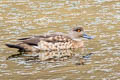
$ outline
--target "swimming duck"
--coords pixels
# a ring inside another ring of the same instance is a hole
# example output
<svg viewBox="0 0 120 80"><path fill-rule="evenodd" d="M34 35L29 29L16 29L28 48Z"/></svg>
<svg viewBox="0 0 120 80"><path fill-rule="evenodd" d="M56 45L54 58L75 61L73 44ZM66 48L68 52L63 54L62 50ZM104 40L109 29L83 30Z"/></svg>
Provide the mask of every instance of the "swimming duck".
<svg viewBox="0 0 120 80"><path fill-rule="evenodd" d="M18 39L19 41L19 43L17 44L7 44L5 45L11 48L17 48L20 52L24 51L25 52L33 52L42 51L46 51L51 50L49 51L56 50L62 50L69 49L82 48L84 46L84 42L80 39L83 38L91 39L93 38L84 33L84 29L81 27L77 27L73 28L71 31L70 30L68 34L60 33L49 34L36 36L25 38Z"/></svg>

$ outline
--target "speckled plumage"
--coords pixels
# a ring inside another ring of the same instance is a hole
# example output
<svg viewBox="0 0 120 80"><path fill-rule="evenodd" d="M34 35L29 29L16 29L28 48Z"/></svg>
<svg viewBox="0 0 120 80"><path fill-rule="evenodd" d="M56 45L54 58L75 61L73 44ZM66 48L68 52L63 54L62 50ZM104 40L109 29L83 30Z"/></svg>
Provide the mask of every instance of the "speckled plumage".
<svg viewBox="0 0 120 80"><path fill-rule="evenodd" d="M48 50L46 51L50 50L54 50L69 49L80 48L84 46L82 45L84 45L82 40L80 40L80 37L84 36L83 35L83 28L81 27L76 27L78 28L73 28L72 32L69 33L71 34L55 34L57 33L53 34L45 35L36 36L25 38L18 39L20 42L19 43L15 45L11 44L6 44L8 47L15 48L19 49L19 51L26 51L24 52L31 51L29 52L35 51Z"/></svg>

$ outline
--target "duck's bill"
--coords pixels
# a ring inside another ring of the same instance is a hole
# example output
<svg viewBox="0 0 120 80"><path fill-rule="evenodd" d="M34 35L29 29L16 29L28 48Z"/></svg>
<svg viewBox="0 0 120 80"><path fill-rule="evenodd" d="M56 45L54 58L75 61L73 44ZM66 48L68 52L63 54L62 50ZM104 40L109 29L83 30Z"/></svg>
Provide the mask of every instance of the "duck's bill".
<svg viewBox="0 0 120 80"><path fill-rule="evenodd" d="M88 36L88 35L84 33L83 36L83 38L92 39L94 38L92 36Z"/></svg>

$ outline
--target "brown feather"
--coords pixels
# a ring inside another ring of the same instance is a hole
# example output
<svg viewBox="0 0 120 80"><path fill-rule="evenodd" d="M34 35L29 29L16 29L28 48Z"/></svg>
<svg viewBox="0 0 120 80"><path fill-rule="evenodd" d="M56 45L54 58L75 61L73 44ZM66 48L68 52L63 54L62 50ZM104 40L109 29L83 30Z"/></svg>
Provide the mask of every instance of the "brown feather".
<svg viewBox="0 0 120 80"><path fill-rule="evenodd" d="M27 38L22 38L17 40L21 40L21 42L31 45L36 45L37 46L41 39L42 40L48 42L54 43L59 42L67 42L72 39L70 37L56 34L52 35L54 34L50 35L40 36L36 36L29 38L31 37Z"/></svg>

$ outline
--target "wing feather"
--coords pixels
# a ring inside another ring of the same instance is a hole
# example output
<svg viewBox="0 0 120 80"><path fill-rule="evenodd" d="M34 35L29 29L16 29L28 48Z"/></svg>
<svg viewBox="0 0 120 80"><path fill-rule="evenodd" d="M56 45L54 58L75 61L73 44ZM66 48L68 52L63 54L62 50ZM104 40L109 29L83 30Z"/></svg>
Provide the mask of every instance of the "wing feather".
<svg viewBox="0 0 120 80"><path fill-rule="evenodd" d="M71 40L71 38L67 36L56 34L50 34L52 35L47 35L41 36L43 35L37 36L32 37L17 39L24 43L31 45L36 45L36 47L41 40L48 42L54 43L59 42L69 42L67 41Z"/></svg>

